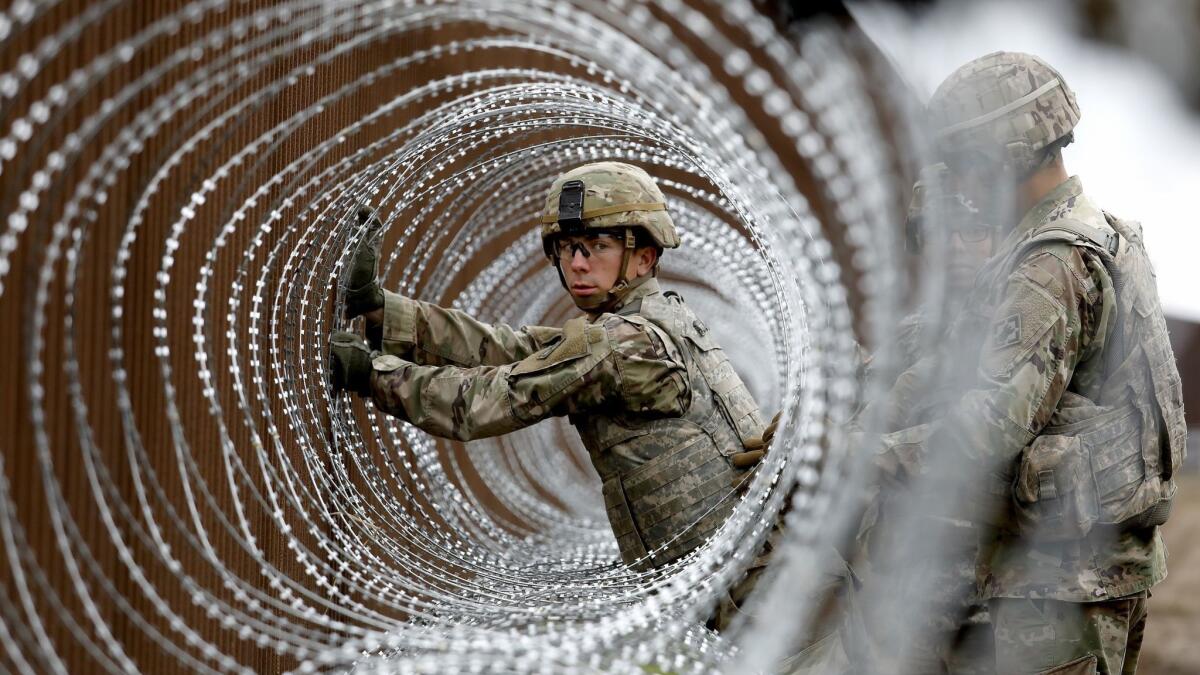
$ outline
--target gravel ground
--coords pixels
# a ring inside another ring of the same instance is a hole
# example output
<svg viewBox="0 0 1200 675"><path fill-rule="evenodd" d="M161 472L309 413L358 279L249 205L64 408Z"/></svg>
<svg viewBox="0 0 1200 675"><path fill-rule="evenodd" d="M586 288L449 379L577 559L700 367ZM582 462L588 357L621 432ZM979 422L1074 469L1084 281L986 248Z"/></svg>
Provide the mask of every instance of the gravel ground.
<svg viewBox="0 0 1200 675"><path fill-rule="evenodd" d="M1171 517L1164 530L1164 535L1169 551L1168 578L1154 589L1149 605L1150 612L1139 675L1193 675L1200 672L1200 475L1191 474L1180 481L1179 490Z"/></svg>

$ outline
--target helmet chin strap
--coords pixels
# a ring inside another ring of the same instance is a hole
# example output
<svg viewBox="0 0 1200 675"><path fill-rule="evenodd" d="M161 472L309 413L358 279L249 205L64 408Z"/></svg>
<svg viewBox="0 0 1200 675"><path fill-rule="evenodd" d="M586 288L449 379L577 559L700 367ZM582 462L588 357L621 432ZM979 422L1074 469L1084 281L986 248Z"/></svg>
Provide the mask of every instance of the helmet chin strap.
<svg viewBox="0 0 1200 675"><path fill-rule="evenodd" d="M578 308L589 313L599 314L610 311L616 307L633 289L641 285L648 278L655 276L657 269L651 274L640 276L632 280L627 279L627 268L636 244L636 238L631 228L624 228L624 247L618 275L613 287L600 297L578 297L571 293L561 267L561 261L555 256L554 264L562 286L568 293Z"/></svg>

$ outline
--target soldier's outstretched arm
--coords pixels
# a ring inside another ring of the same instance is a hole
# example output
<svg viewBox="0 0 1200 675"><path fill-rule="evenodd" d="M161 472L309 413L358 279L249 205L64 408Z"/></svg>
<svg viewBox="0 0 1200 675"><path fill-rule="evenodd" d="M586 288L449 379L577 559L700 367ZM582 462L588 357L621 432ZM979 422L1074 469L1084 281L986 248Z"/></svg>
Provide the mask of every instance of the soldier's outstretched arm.
<svg viewBox="0 0 1200 675"><path fill-rule="evenodd" d="M543 348L561 335L562 329L553 327L529 326L516 329L504 324L486 324L463 312L412 299L395 293L384 291L384 318L382 328L382 351L420 365L438 366L451 365L463 367L496 366L519 361Z"/></svg>
<svg viewBox="0 0 1200 675"><path fill-rule="evenodd" d="M1027 258L1008 278L1003 300L991 318L977 373L977 387L969 391L932 426L920 451L913 453L911 436L902 431L884 437L885 449L895 438L897 446L907 446L895 455L907 472L948 470L947 480L961 482L961 470L986 472L987 489L979 489L981 482L972 480L967 515L989 521L999 502L1009 498L1017 457L1049 421L1084 355L1101 346L1112 318L1103 312L1102 287L1111 288L1111 279L1097 259L1091 266L1084 259L1093 255L1064 244L1041 250ZM955 456L930 460L928 450L963 456L966 464L956 466Z"/></svg>
<svg viewBox="0 0 1200 675"><path fill-rule="evenodd" d="M369 324L367 335L373 347L422 365L456 365L460 366L499 365L523 359L557 336L560 331L554 328L531 327L515 330L507 326L483 324L465 313L414 300L382 289L377 277L383 224L371 208L361 205L357 215L360 225L365 228L363 235L355 245L346 274L346 316L351 319L366 315ZM380 312L383 326L378 325Z"/></svg>
<svg viewBox="0 0 1200 675"><path fill-rule="evenodd" d="M615 317L603 324L587 324L583 318L568 322L559 341L516 363L468 368L453 366L423 366L391 355L375 359L370 391L377 407L435 435L464 441L504 434L550 417L603 408L673 415L683 414L688 394L684 366L670 357L660 337L650 330Z"/></svg>

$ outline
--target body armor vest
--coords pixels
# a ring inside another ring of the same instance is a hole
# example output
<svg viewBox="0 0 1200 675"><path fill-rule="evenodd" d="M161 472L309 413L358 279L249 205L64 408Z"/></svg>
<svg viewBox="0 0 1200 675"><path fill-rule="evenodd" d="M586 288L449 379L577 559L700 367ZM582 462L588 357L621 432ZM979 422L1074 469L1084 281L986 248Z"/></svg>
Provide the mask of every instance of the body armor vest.
<svg viewBox="0 0 1200 675"><path fill-rule="evenodd" d="M685 306L679 295L669 293L645 296L616 312L626 320L664 333L679 352L686 370L690 395L686 411L679 417L648 416L629 411L615 411L611 416L594 411L570 417L600 476L607 514L624 562L642 571L661 566L679 558L701 545L727 518L737 500L730 484L737 473L728 457L742 450L744 443L764 429L758 406L722 350L712 341L704 324ZM639 464L629 458L649 458Z"/></svg>
<svg viewBox="0 0 1200 675"><path fill-rule="evenodd" d="M1022 454L1014 489L1018 520L1024 533L1042 540L1078 539L1097 525L1133 530L1165 523L1176 488L1172 477L1182 465L1186 449L1186 433L1180 380L1157 293L1154 273L1142 242L1140 225L1123 222L1106 213L1102 228L1066 218L1040 230L1012 254L1010 269L1033 249L1053 242L1065 242L1097 252L1114 283L1101 288L1103 308L1097 331L1107 330L1101 351L1083 354L1072 378L1091 383L1084 389L1070 386L1049 423Z"/></svg>

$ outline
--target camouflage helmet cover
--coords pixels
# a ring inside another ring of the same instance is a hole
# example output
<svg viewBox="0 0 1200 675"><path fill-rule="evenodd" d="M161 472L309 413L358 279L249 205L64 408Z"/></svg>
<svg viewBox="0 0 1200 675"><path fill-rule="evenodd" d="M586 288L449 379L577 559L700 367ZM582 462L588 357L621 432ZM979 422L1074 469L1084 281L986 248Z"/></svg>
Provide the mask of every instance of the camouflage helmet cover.
<svg viewBox="0 0 1200 675"><path fill-rule="evenodd" d="M939 153L944 159L961 150L980 152L998 163L1007 165L1019 173L1028 173L1038 166L1044 148L1069 134L1081 118L1075 95L1058 72L1036 55L1012 52L994 52L967 63L950 75L933 94L927 108L934 130Z"/></svg>
<svg viewBox="0 0 1200 675"><path fill-rule="evenodd" d="M559 222L559 203L564 184L573 180L581 180L584 186L582 212L583 229L605 229L621 227L643 227L658 246L665 249L679 247L680 239L674 224L666 209L665 198L652 177L641 168L621 162L605 161L581 165L559 176L551 186L541 218L541 236L544 243L562 231Z"/></svg>
<svg viewBox="0 0 1200 675"><path fill-rule="evenodd" d="M914 185L908 208L908 218L912 219L926 216L932 213L942 213L958 217L978 218L980 213L963 194L952 189L949 177L950 172L946 164L941 162L921 168L918 179Z"/></svg>

